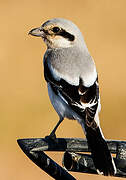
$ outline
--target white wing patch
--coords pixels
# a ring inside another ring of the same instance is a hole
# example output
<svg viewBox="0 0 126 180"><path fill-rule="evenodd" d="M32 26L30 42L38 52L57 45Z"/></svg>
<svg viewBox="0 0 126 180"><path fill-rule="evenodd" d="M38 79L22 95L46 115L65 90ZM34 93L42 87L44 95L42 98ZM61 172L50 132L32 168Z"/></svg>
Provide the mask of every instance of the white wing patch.
<svg viewBox="0 0 126 180"><path fill-rule="evenodd" d="M75 102L71 104L78 107L83 111L81 112L85 111L86 108L90 108L90 110L93 110L93 105L94 107L97 103L96 98L96 96L93 101L91 100L87 103L80 102L80 104L76 102Z"/></svg>
<svg viewBox="0 0 126 180"><path fill-rule="evenodd" d="M79 95L83 96L84 95L85 95L87 91L81 92L79 89L78 91Z"/></svg>

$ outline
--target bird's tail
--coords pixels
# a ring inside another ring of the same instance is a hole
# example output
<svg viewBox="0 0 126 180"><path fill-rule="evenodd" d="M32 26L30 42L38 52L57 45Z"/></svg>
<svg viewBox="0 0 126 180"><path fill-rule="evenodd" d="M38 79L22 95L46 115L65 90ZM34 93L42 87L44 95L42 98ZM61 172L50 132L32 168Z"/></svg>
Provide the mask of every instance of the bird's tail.
<svg viewBox="0 0 126 180"><path fill-rule="evenodd" d="M85 128L86 132L86 136L89 147L90 147L93 160L95 167L97 170L98 174L102 174L106 176L112 176L116 173L116 169L113 158L112 157L109 150L106 142L103 136L102 135L100 128L98 127L94 129L90 127L86 126Z"/></svg>

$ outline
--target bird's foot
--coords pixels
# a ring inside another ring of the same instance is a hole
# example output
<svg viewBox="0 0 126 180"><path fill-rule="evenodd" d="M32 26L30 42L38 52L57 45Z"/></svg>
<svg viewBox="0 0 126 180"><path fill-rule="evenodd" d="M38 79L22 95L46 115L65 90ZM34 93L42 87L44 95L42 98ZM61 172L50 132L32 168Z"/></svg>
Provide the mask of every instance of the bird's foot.
<svg viewBox="0 0 126 180"><path fill-rule="evenodd" d="M45 136L45 139L50 140L56 143L57 143L57 141L56 134L54 133L50 133L50 135L49 136Z"/></svg>

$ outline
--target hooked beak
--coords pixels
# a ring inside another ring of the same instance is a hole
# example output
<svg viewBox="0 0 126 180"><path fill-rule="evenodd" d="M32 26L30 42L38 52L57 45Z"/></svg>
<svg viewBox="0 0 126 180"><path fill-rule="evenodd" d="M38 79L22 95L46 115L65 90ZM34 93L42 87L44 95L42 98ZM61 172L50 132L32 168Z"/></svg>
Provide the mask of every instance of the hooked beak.
<svg viewBox="0 0 126 180"><path fill-rule="evenodd" d="M44 33L42 28L40 26L39 28L35 28L29 31L28 35L36 36L39 37L43 37Z"/></svg>

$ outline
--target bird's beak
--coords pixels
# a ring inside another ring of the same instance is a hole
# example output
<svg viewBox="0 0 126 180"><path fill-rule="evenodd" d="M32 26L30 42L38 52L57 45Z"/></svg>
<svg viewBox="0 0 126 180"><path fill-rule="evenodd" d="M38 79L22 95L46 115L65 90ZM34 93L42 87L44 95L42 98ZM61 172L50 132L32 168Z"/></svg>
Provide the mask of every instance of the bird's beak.
<svg viewBox="0 0 126 180"><path fill-rule="evenodd" d="M39 28L35 28L29 31L28 35L36 36L39 37L43 37L44 33L42 28L40 26Z"/></svg>

